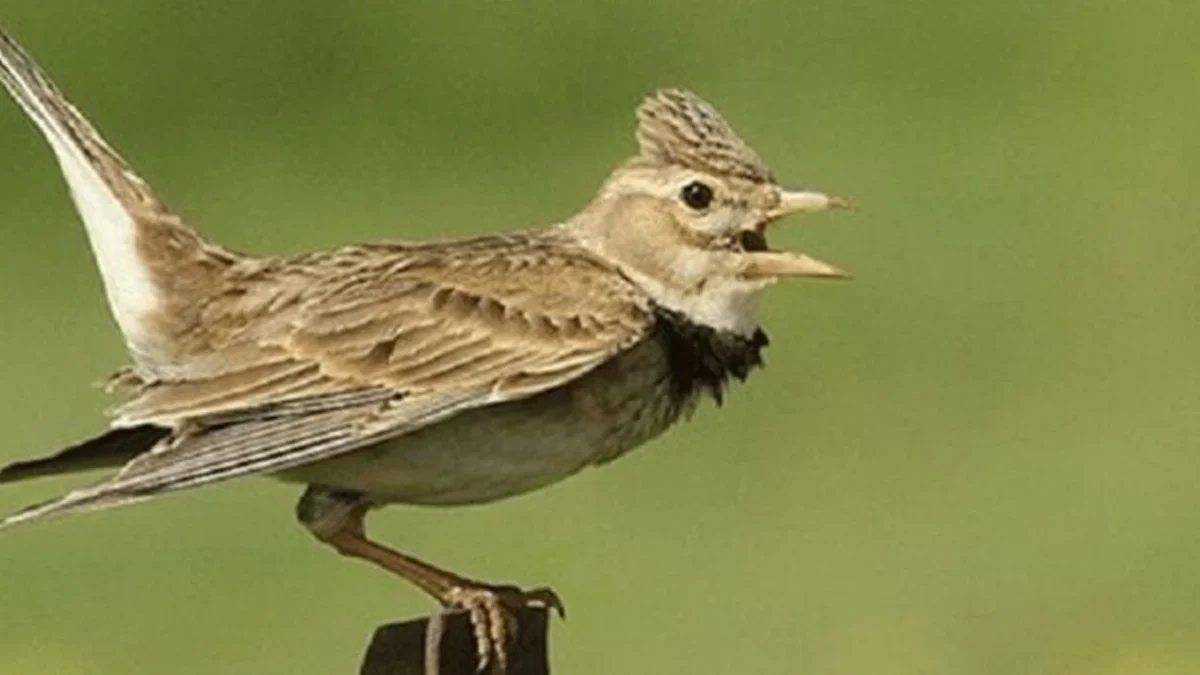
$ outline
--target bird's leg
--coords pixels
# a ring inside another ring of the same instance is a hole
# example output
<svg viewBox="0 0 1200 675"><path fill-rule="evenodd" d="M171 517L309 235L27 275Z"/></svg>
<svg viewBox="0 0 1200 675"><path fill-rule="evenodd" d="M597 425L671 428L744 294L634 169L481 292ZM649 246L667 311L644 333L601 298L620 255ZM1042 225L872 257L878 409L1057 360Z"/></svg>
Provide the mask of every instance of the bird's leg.
<svg viewBox="0 0 1200 675"><path fill-rule="evenodd" d="M555 592L547 588L524 591L514 586L495 586L460 576L414 557L371 541L365 534L364 518L371 505L358 493L332 490L313 486L307 490L297 506L297 517L317 539L329 545L343 555L368 561L409 581L441 603L446 609L460 609L468 612L475 633L480 671L484 671L493 660L498 671L503 673L508 663L508 649L516 626L511 613L513 608L528 607L553 608L562 616L564 607Z"/></svg>

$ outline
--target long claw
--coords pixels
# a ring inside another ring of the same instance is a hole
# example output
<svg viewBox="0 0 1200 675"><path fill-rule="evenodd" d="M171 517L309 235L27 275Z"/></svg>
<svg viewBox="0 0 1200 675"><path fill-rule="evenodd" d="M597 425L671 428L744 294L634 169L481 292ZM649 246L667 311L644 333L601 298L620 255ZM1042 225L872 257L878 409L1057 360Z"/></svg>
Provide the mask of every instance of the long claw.
<svg viewBox="0 0 1200 675"><path fill-rule="evenodd" d="M523 597L525 606L541 608L553 610L561 619L565 620L566 616L565 606L560 597L553 589L547 587L543 587L524 592Z"/></svg>

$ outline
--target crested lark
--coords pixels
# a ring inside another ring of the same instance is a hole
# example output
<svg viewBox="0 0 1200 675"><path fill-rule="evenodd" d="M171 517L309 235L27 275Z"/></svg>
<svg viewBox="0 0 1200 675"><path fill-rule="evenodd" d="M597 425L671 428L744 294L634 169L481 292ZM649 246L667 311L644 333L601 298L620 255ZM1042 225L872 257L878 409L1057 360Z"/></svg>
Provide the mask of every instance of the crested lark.
<svg viewBox="0 0 1200 675"><path fill-rule="evenodd" d="M708 394L719 401L729 379L745 380L768 342L755 317L762 289L784 277L842 277L838 268L805 255L768 249L763 231L781 216L845 206L845 201L816 192L785 189L713 107L689 92L663 89L646 99L637 111L637 153L614 170L588 205L566 221L540 229L454 241L365 245L287 258L244 255L209 243L164 205L12 39L0 32L0 80L47 140L63 172L98 263L110 308L133 361L112 380L130 399L115 410L109 431L46 458L16 463L0 471L0 483L98 468L117 469L107 479L8 516L0 527L125 504L248 475L265 475L306 485L296 515L319 541L397 573L449 607L467 609L475 625L481 661L504 665L509 604L556 604L553 593L485 585L374 543L364 533L364 517L372 508L393 503L448 505L488 502L550 485L588 466L608 462L663 432Z"/></svg>

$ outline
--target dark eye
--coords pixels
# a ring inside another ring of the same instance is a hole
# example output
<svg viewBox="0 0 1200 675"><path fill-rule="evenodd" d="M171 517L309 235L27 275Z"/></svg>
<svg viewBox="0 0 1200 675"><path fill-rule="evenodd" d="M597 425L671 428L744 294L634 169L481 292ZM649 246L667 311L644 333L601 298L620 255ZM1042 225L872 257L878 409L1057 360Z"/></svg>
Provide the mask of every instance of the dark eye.
<svg viewBox="0 0 1200 675"><path fill-rule="evenodd" d="M693 181L684 186L681 192L681 198L686 205L695 210L701 210L707 208L713 199L713 190L707 185L698 181Z"/></svg>
<svg viewBox="0 0 1200 675"><path fill-rule="evenodd" d="M748 252L765 251L769 249L765 238L763 234L755 230L743 230L738 234L737 241L742 250Z"/></svg>

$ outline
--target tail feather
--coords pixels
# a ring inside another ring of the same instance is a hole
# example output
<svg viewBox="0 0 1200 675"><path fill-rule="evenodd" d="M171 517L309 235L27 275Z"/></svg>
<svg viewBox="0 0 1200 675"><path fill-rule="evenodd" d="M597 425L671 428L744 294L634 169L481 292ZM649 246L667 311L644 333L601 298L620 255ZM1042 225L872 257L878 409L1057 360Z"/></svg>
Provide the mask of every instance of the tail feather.
<svg viewBox="0 0 1200 675"><path fill-rule="evenodd" d="M15 463L0 469L0 483L9 483L34 478L102 468L114 468L124 465L134 458L148 452L171 433L169 429L151 425L143 425L138 427L118 428L45 458ZM0 530L22 523L71 512L81 512L140 500L150 497L139 495L108 495L100 484L75 490L64 496L36 504L0 519Z"/></svg>
<svg viewBox="0 0 1200 675"><path fill-rule="evenodd" d="M208 245L163 204L145 182L136 175L15 40L0 30L0 82L39 129L56 157L86 229L103 281L109 306L136 361L152 370L154 362L168 358L173 346L153 329L155 312L166 309L173 289L198 286L196 274L210 274L213 262L225 252Z"/></svg>
<svg viewBox="0 0 1200 675"><path fill-rule="evenodd" d="M117 468L150 449L171 432L166 428L150 425L143 425L135 427L114 429L102 435L67 448L51 456L14 463L0 469L0 484L21 481L34 478L105 468Z"/></svg>
<svg viewBox="0 0 1200 675"><path fill-rule="evenodd" d="M83 220L104 281L106 293L117 322L130 341L136 342L142 332L142 317L158 305L157 291L150 275L137 252L137 224L134 207L140 202L153 212L158 201L144 184L103 140L95 130L62 95L50 79L12 38L0 31L0 81L41 131L59 163L77 208Z"/></svg>

